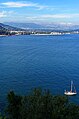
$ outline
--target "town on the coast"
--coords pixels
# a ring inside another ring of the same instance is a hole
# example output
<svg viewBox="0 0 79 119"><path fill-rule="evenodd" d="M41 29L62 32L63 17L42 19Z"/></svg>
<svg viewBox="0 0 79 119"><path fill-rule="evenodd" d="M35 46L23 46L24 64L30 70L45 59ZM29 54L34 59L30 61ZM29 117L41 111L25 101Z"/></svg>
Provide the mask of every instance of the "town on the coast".
<svg viewBox="0 0 79 119"><path fill-rule="evenodd" d="M52 29L48 28L50 29L42 28L21 28L15 27L8 25L6 25L2 23L0 23L0 36L5 36L18 35L58 35L71 34L79 34L79 29L73 29L75 30L71 29L69 29L63 30L57 29L53 28L55 29L50 28Z"/></svg>

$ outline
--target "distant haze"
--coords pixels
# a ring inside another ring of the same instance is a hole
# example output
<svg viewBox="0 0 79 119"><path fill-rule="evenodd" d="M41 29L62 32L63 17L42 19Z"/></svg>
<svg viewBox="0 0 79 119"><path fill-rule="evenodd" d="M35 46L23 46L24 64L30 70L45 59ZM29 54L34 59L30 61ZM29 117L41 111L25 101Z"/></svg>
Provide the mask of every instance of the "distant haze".
<svg viewBox="0 0 79 119"><path fill-rule="evenodd" d="M68 24L64 24L52 23L48 24L50 23L46 24L48 23L24 23L10 22L5 22L5 24L15 27L26 29L46 29L59 30L72 30L79 29L79 25Z"/></svg>

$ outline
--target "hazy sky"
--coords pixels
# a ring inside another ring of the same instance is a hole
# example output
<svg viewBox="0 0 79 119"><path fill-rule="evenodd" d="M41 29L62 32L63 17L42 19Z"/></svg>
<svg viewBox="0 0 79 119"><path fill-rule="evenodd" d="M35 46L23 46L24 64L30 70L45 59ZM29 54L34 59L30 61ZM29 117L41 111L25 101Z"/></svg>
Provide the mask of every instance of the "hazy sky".
<svg viewBox="0 0 79 119"><path fill-rule="evenodd" d="M46 22L51 23L51 22L64 23L70 23L68 24L75 23L79 23L79 0L0 0L0 22L7 22L11 21L18 22L44 22L42 23Z"/></svg>

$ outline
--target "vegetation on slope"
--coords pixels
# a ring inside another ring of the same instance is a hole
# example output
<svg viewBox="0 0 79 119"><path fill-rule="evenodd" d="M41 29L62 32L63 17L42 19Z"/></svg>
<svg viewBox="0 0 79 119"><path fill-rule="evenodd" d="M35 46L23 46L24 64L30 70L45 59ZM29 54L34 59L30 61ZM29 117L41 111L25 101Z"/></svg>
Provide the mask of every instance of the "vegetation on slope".
<svg viewBox="0 0 79 119"><path fill-rule="evenodd" d="M6 110L6 114L7 116L2 118L2 116L0 119L79 119L79 106L74 104L69 103L68 98L65 96L55 96L51 95L51 93L47 90L43 91L40 89L34 89L29 95L25 96L20 96L16 95L13 91L9 92L8 97L8 105Z"/></svg>

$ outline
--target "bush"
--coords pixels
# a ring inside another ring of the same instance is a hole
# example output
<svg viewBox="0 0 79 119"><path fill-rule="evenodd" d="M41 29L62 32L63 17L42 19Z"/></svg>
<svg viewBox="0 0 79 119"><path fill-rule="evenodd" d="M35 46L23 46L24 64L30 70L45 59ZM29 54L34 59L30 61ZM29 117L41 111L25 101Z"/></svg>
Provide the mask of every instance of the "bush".
<svg viewBox="0 0 79 119"><path fill-rule="evenodd" d="M68 98L65 96L55 96L51 95L50 91L48 90L42 91L42 90L38 88L39 89L34 89L31 94L30 94L26 96L20 96L16 95L12 90L8 95L8 104L7 109L8 119L78 119L79 117L79 106L74 104L70 104L68 101Z"/></svg>

